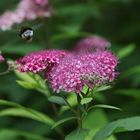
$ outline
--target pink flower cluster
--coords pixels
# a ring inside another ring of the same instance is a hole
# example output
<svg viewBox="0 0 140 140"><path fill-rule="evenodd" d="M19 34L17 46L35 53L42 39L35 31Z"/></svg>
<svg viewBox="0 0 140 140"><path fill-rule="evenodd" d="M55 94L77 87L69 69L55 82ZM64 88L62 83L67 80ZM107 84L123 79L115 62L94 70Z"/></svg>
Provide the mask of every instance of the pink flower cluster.
<svg viewBox="0 0 140 140"><path fill-rule="evenodd" d="M83 89L84 85L88 85L91 88L111 82L115 79L117 73L116 72L116 68L118 61L115 55L111 52L106 50L107 44L107 42L104 38L105 42L99 43L99 40L103 41L103 38L98 37L98 39L97 40L97 36L93 36L86 39L83 40L87 40L90 38L90 44L88 41L84 42L84 48L81 43L80 43L83 50L92 49L93 46L94 51L90 51L87 53L78 53L76 48L80 49L80 47L79 46L74 49L75 51L67 52L69 51L51 50L45 51L32 53L18 60L18 62L20 66L20 70L26 72L30 71L35 73L38 72L43 71L45 74L45 78L47 78L50 83L50 84L54 91L58 93L62 90L67 92L71 92L73 91L77 93L78 93ZM96 43L95 39L96 37L97 41Z"/></svg>
<svg viewBox="0 0 140 140"><path fill-rule="evenodd" d="M90 36L79 41L76 45L74 49L74 51L77 51L81 53L87 53L91 52L102 51L108 48L111 44L109 41L104 38L101 37L96 35L91 35L93 36Z"/></svg>
<svg viewBox="0 0 140 140"><path fill-rule="evenodd" d="M5 60L3 56L0 54L0 63L4 61Z"/></svg>
<svg viewBox="0 0 140 140"><path fill-rule="evenodd" d="M117 61L116 57L110 52L108 51L105 51L101 52L97 52L93 54L89 54L77 56L71 56L65 57L60 61L59 65L55 65L49 73L49 77L47 77L50 81L51 85L56 92L60 92L60 90L63 90L67 92L71 92L73 91L77 93L78 93L83 89L84 85L87 85L92 88L95 86L98 86L106 83L111 82L115 79L116 74L115 69L117 65Z"/></svg>
<svg viewBox="0 0 140 140"><path fill-rule="evenodd" d="M51 16L51 12L49 6L48 0L21 0L18 5L15 11L7 11L2 15L0 17L0 29L5 30L10 29L14 24L18 24L23 22L25 20L34 20L39 17L47 17Z"/></svg>
<svg viewBox="0 0 140 140"><path fill-rule="evenodd" d="M42 71L46 69L50 69L54 64L58 64L59 62L59 58L65 57L66 53L65 51L57 50L46 50L44 51L43 51L31 53L22 58L21 58L16 62L20 65L19 66L20 71L25 72L32 72L34 73Z"/></svg>

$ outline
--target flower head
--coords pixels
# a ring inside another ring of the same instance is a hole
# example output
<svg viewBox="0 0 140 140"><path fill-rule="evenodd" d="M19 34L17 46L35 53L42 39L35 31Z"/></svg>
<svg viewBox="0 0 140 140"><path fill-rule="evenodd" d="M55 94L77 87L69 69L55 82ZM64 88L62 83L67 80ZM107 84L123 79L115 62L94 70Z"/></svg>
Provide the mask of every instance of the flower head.
<svg viewBox="0 0 140 140"><path fill-rule="evenodd" d="M68 56L66 57L65 57L61 60L59 65L54 66L50 72L49 73L47 78L48 78L52 87L54 91L59 92L61 91L59 90L63 90L69 92L74 91L79 92L79 90L83 87L83 83L80 78L81 70L81 65L82 65L81 61L77 61L75 57L73 56Z"/></svg>
<svg viewBox="0 0 140 140"><path fill-rule="evenodd" d="M15 11L7 11L2 15L0 17L0 27L2 30L6 30L11 28L14 24L18 24L24 21L25 20L34 20L39 17L49 17L51 16L51 12L49 6L48 0L21 0L18 5Z"/></svg>
<svg viewBox="0 0 140 140"><path fill-rule="evenodd" d="M74 50L79 52L82 53L86 53L99 51L103 51L110 46L110 42L104 38L101 37L96 35L91 35L93 36L90 36L79 41L76 45L74 49Z"/></svg>
<svg viewBox="0 0 140 140"><path fill-rule="evenodd" d="M51 71L50 70L47 78L48 78L54 91L59 92L61 91L59 90L63 90L67 92L71 92L73 91L77 93L78 93L83 89L84 85L88 85L89 87L93 87L97 85L101 85L106 83L108 82L112 82L115 78L116 74L115 69L117 64L117 60L115 56L110 52L106 51L101 51L103 52L99 52L92 54L88 54L75 56L73 55L67 56L62 59L59 64L54 66Z"/></svg>
<svg viewBox="0 0 140 140"><path fill-rule="evenodd" d="M32 72L34 73L49 69L51 69L54 65L59 63L59 59L65 56L67 53L66 51L56 50L47 50L43 51L31 53L27 55L22 58L21 58L16 62L20 65L19 66L20 71L25 72Z"/></svg>

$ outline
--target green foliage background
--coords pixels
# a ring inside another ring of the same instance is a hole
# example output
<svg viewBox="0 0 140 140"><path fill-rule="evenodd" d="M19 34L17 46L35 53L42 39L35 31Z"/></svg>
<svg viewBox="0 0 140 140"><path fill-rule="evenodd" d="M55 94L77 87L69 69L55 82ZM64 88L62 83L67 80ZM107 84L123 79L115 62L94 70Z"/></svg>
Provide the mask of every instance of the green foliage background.
<svg viewBox="0 0 140 140"><path fill-rule="evenodd" d="M118 67L119 75L114 83L113 88L95 95L95 99L93 104L103 103L116 106L124 110L120 112L112 110L98 109L89 113L87 119L85 120L84 127L93 129L96 131L108 122L122 118L140 115L140 111L139 107L140 103L140 41L140 0L51 0L54 10L54 16L48 19L44 19L45 24L40 29L35 32L35 36L32 43L26 43L21 40L20 39L17 34L9 31L4 32L0 32L0 49L3 53L5 57L15 59L29 52L49 48L71 49L79 39L88 35L89 34L98 34L110 40L112 44L110 49L117 54L120 62ZM15 74L11 73L0 77L0 98L16 102L26 106L48 114L57 120L66 116L70 113L67 112L59 116L56 116L52 109L51 105L44 96L35 90L27 90L19 86L16 82L17 78ZM35 135L50 137L58 140L58 134L53 130L50 131L49 126L43 124L29 119L16 117L0 117L0 140L20 140L24 139L41 140L41 138L37 138ZM136 131L134 132L129 132L114 134L117 140L140 140L140 131ZM13 9L19 0L0 0L0 11L1 15L6 9ZM65 131L65 134L68 134L77 127L74 121L63 124L62 126ZM43 20L37 20L32 22L22 23L25 24L34 25L39 24ZM6 64L0 64L0 72L6 69ZM24 138L25 133L31 132L34 136L29 136L28 138ZM16 134L20 134L22 132L22 136ZM1 106L0 109L4 109Z"/></svg>

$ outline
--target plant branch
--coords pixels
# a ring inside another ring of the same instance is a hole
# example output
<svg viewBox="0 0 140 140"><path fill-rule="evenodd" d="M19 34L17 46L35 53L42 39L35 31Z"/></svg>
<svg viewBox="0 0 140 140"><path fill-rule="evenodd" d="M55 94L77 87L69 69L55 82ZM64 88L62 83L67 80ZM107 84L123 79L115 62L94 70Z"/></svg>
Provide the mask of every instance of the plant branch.
<svg viewBox="0 0 140 140"><path fill-rule="evenodd" d="M60 95L64 100L69 107L72 112L77 116L77 114L76 109L75 111L71 105L61 93Z"/></svg>

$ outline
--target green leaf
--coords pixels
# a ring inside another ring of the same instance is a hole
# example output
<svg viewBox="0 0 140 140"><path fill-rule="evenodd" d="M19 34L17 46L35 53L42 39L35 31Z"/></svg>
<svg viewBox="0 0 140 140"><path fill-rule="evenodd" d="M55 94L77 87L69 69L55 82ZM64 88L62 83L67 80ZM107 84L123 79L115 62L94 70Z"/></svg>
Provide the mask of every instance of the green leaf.
<svg viewBox="0 0 140 140"><path fill-rule="evenodd" d="M88 111L95 108L104 108L109 109L120 110L121 112L121 109L117 107L109 105L102 104L98 104L98 105L91 106L88 110Z"/></svg>
<svg viewBox="0 0 140 140"><path fill-rule="evenodd" d="M117 56L121 59L126 57L131 54L134 50L135 49L135 45L133 44L131 44L121 49L117 54Z"/></svg>
<svg viewBox="0 0 140 140"><path fill-rule="evenodd" d="M21 105L14 102L12 102L4 100L0 100L0 105L9 106L22 108L24 106L21 106Z"/></svg>
<svg viewBox="0 0 140 140"><path fill-rule="evenodd" d="M93 90L94 94L96 92L99 92L107 90L111 88L110 84L109 86L101 86L94 89Z"/></svg>
<svg viewBox="0 0 140 140"><path fill-rule="evenodd" d="M48 99L50 102L59 104L60 105L67 105L65 101L62 97L56 96L50 96Z"/></svg>
<svg viewBox="0 0 140 140"><path fill-rule="evenodd" d="M25 81L32 83L36 83L36 82L32 76L31 77L31 73L20 72L17 70L14 71L14 72L19 79Z"/></svg>
<svg viewBox="0 0 140 140"><path fill-rule="evenodd" d="M92 101L94 99L91 97L86 97L88 98L83 98L81 101L82 106L84 104L86 104Z"/></svg>
<svg viewBox="0 0 140 140"><path fill-rule="evenodd" d="M83 93L86 94L89 88L87 85L85 85L82 90Z"/></svg>
<svg viewBox="0 0 140 140"><path fill-rule="evenodd" d="M31 133L23 131L16 130L10 129L3 129L1 130L0 131L0 139L3 140L14 140L18 137L21 136L26 139L35 140L52 140L50 139L45 137L45 138L39 135L38 135Z"/></svg>
<svg viewBox="0 0 140 140"><path fill-rule="evenodd" d="M60 120L57 122L53 124L52 129L53 129L58 126L66 122L77 118L75 117L70 117Z"/></svg>
<svg viewBox="0 0 140 140"><path fill-rule="evenodd" d="M70 134L66 136L66 140L85 140L85 139L87 136L89 132L89 130L87 129L80 129L76 130L70 133Z"/></svg>
<svg viewBox="0 0 140 140"><path fill-rule="evenodd" d="M121 119L108 124L109 125L107 125L98 132L92 140L104 140L112 134L116 132L116 133L121 132L131 131L140 130L140 117L131 117L129 118Z"/></svg>
<svg viewBox="0 0 140 140"><path fill-rule="evenodd" d="M99 109L93 110L92 110L89 112L88 113L83 122L83 128L91 129L90 130L90 131L87 137L86 136L86 140L91 140L100 129L108 123L108 119L107 116L103 110L98 108ZM108 139L109 140L116 140L115 137L110 137L112 138Z"/></svg>
<svg viewBox="0 0 140 140"><path fill-rule="evenodd" d="M18 78L19 78L23 81L31 83L34 85L36 84L38 88L39 87L44 88L45 90L46 86L46 81L38 74L33 73L29 72L30 73L22 72L22 73L18 71L14 70L16 71L14 71Z"/></svg>
<svg viewBox="0 0 140 140"><path fill-rule="evenodd" d="M47 86L46 81L43 79L42 79L40 75L36 74L29 72L31 73L23 73L25 72L20 73L19 71L15 71L15 73L19 79L20 79L22 80L17 80L17 83L21 86L27 89L34 89L42 93L46 96L48 97L50 94L50 93Z"/></svg>
<svg viewBox="0 0 140 140"><path fill-rule="evenodd" d="M45 80L38 74L31 73L31 75L34 79L38 85L38 87L43 88L41 89L46 89L46 80Z"/></svg>
<svg viewBox="0 0 140 140"><path fill-rule="evenodd" d="M13 116L24 117L32 119L46 124L48 125L52 125L53 124L53 120L49 117L41 113L31 109L27 109L26 107L26 109L18 108L12 108L8 109L5 109L1 111L0 112L0 116Z"/></svg>
<svg viewBox="0 0 140 140"><path fill-rule="evenodd" d="M17 80L16 82L21 86L27 89L36 89L36 87L39 86L35 83L31 83L24 81Z"/></svg>
<svg viewBox="0 0 140 140"><path fill-rule="evenodd" d="M0 100L0 105L9 106L13 106L11 107L15 106L13 107L15 108L5 109L1 111L0 112L0 116L16 116L29 118L40 122L44 123L48 125L53 125L54 121L48 116L38 111L25 107L15 103L3 100Z"/></svg>

